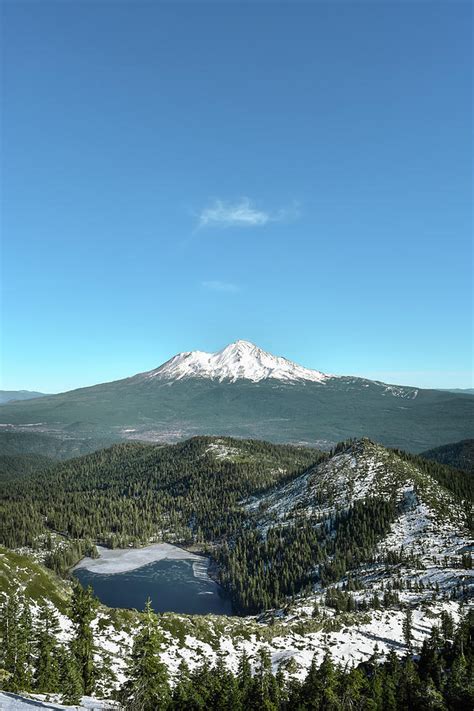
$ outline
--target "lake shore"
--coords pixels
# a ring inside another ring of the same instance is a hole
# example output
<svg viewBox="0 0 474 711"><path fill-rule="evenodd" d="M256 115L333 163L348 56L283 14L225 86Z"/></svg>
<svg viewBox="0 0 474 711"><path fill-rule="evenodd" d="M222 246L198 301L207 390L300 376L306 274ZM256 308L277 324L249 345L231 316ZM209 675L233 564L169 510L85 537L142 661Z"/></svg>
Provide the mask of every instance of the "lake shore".
<svg viewBox="0 0 474 711"><path fill-rule="evenodd" d="M203 556L195 554L173 545L165 543L157 543L142 548L110 549L100 546L96 546L100 557L95 559L87 557L82 559L72 570L85 569L93 573L107 575L131 571L161 560L186 560L203 562Z"/></svg>

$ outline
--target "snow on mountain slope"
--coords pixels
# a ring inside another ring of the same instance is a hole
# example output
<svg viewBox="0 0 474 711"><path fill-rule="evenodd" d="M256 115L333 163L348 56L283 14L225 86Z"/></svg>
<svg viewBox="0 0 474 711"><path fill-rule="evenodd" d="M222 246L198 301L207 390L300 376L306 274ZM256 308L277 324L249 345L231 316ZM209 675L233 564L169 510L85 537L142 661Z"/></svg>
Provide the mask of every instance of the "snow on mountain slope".
<svg viewBox="0 0 474 711"><path fill-rule="evenodd" d="M233 383L240 380L245 380L256 383L270 378L286 384L292 384L309 382L319 384L331 383L349 391L356 389L374 387L382 394L404 399L415 399L418 394L418 389L388 384L359 377L331 375L301 366L286 358L274 355L245 340L239 340L214 353L195 351L179 353L157 368L134 377L140 380L155 380L169 383L194 378Z"/></svg>
<svg viewBox="0 0 474 711"><path fill-rule="evenodd" d="M358 440L335 455L270 493L253 497L245 503L246 510L255 514L260 529L264 534L270 526L292 524L303 518L313 521L315 526L329 522L337 511L346 510L356 501L369 497L394 498L397 503L397 513L389 532L378 544L378 553L383 557L390 551L418 557L422 571L405 570L407 577L424 584L443 580L447 589L460 584L469 588L474 585L474 571L463 570L462 555L474 548L472 539L467 528L462 507L452 494L426 473L419 470L414 462L405 460L396 453L368 440ZM369 577L375 572L371 569Z"/></svg>
<svg viewBox="0 0 474 711"><path fill-rule="evenodd" d="M234 381L242 379L258 382L265 379L272 378L286 382L299 381L309 381L319 383L323 383L332 376L300 366L285 358L273 355L264 351L252 343L243 340L239 340L214 353L210 353L199 351L187 352L178 354L158 368L145 374L145 377L167 380L179 380L187 378L207 378L219 381Z"/></svg>

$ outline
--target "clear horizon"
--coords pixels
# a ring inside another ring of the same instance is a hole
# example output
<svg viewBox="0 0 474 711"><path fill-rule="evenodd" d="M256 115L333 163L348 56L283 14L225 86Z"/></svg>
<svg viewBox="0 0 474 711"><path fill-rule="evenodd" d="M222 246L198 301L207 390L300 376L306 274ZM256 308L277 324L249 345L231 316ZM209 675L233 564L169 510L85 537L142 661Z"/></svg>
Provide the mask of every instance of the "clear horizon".
<svg viewBox="0 0 474 711"><path fill-rule="evenodd" d="M420 387L473 388L472 297L472 3L213 3L2 3L2 238L1 389L58 392L122 378L154 368L178 352L190 350L216 351L239 337L311 369Z"/></svg>

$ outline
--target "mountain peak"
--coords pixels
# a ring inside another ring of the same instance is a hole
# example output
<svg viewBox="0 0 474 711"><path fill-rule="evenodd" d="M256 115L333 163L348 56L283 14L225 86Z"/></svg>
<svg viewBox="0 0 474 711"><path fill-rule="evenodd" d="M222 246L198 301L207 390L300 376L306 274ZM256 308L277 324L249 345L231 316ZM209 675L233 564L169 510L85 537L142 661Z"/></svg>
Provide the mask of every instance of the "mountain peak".
<svg viewBox="0 0 474 711"><path fill-rule="evenodd" d="M285 358L268 353L249 341L243 340L238 340L213 353L198 351L180 353L175 356L158 368L146 374L147 377L173 381L188 378L205 378L220 381L229 381L246 380L257 382L266 379L276 379L284 382L309 381L322 383L330 377L318 371L305 368Z"/></svg>
<svg viewBox="0 0 474 711"><path fill-rule="evenodd" d="M239 354L255 352L264 352L257 346L249 341L239 339L231 343L226 346L220 351L217 352L223 354Z"/></svg>

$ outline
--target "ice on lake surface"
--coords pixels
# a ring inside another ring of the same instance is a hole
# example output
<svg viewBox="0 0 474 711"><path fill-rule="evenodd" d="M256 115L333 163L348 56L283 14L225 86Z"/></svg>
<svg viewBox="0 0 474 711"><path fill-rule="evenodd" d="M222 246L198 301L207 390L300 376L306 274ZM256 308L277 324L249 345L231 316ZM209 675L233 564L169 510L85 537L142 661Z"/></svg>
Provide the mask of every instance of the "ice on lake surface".
<svg viewBox="0 0 474 711"><path fill-rule="evenodd" d="M111 550L99 548L100 558L96 559L85 558L74 570L74 574L84 586L91 585L98 598L105 604L111 607L117 607L143 609L147 598L151 598L153 608L158 612L174 612L192 614L232 614L232 607L229 599L219 585L208 576L209 559L167 544L156 544L142 549Z"/></svg>

